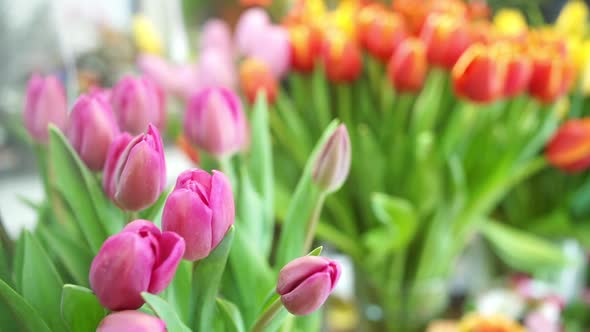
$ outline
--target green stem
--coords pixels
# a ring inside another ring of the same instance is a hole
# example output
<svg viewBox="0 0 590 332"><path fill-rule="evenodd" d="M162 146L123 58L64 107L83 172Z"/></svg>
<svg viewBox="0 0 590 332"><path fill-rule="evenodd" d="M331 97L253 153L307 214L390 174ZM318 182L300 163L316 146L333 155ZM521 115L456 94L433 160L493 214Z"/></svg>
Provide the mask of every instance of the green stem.
<svg viewBox="0 0 590 332"><path fill-rule="evenodd" d="M305 238L303 250L303 254L304 254L310 251L313 240L315 236L316 229L319 222L319 217L325 200L326 194L321 193L317 200L313 209L309 220L308 221L306 229L307 231Z"/></svg>
<svg viewBox="0 0 590 332"><path fill-rule="evenodd" d="M128 223L132 221L137 219L139 215L140 214L136 211L124 211L125 217L125 222Z"/></svg>
<svg viewBox="0 0 590 332"><path fill-rule="evenodd" d="M359 245L355 240L344 234L334 227L326 223L327 222L320 221L317 226L317 237L322 240L326 241L330 243L341 252L347 254L354 260L362 258L362 250Z"/></svg>
<svg viewBox="0 0 590 332"><path fill-rule="evenodd" d="M250 331L253 332L262 332L272 321L283 307L281 300L278 297L259 317L254 324Z"/></svg>
<svg viewBox="0 0 590 332"><path fill-rule="evenodd" d="M7 253L6 257L11 258L12 256L13 251L14 247L14 244L11 238L6 230L2 219L0 215L0 242L3 246L3 250Z"/></svg>
<svg viewBox="0 0 590 332"><path fill-rule="evenodd" d="M232 164L231 160L231 156L227 156L225 157L221 157L218 161L220 169L229 179L232 185L232 187L234 192L239 192L237 191L238 185L238 181L235 170Z"/></svg>
<svg viewBox="0 0 590 332"><path fill-rule="evenodd" d="M313 98L314 107L315 109L320 131L324 129L329 123L332 117L330 110L329 88L327 84L324 70L322 65L318 64L313 74L312 80Z"/></svg>
<svg viewBox="0 0 590 332"><path fill-rule="evenodd" d="M336 89L338 105L338 112L337 112L339 116L341 121L345 123L349 131L353 131L354 127L352 122L351 99L350 100L351 94L351 90L349 84L337 84Z"/></svg>

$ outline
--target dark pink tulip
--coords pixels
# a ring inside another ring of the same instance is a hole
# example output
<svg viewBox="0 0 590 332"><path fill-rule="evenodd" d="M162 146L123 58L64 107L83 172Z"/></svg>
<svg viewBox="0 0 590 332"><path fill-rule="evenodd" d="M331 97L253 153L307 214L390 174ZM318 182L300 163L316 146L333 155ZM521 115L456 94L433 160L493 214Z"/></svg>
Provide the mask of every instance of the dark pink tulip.
<svg viewBox="0 0 590 332"><path fill-rule="evenodd" d="M323 147L315 164L312 175L315 183L323 190L327 192L333 192L340 188L348 176L351 162L351 147L350 138L347 130L344 125L340 125L328 140Z"/></svg>
<svg viewBox="0 0 590 332"><path fill-rule="evenodd" d="M67 102L64 87L56 77L52 76L43 77L35 74L30 79L27 86L24 112L23 114L25 127L34 140L40 143L47 143L48 139L48 126L50 123L62 130L66 129L67 119Z"/></svg>
<svg viewBox="0 0 590 332"><path fill-rule="evenodd" d="M184 123L184 130L185 134L192 143L203 149L208 153L216 157L221 157L231 155L247 147L248 141L248 127L241 103L237 95L229 90L224 88L205 88L193 96L190 101L185 114Z"/></svg>
<svg viewBox="0 0 590 332"><path fill-rule="evenodd" d="M103 319L97 328L96 332L166 332L166 325L163 321L156 317L139 311L129 310L112 313Z"/></svg>
<svg viewBox="0 0 590 332"><path fill-rule="evenodd" d="M136 135L144 131L150 123L161 129L163 128L165 116L164 111L164 96L155 83L146 77L138 78L127 76L121 80L113 87L111 95L111 104L119 126L122 130L130 133Z"/></svg>
<svg viewBox="0 0 590 332"><path fill-rule="evenodd" d="M307 315L318 309L326 300L334 288L339 279L341 272L341 268L338 263L324 257L316 256L303 256L292 261L283 267L279 273L279 279L277 284L276 291L281 296L281 300L286 309L291 313L295 315Z"/></svg>
<svg viewBox="0 0 590 332"><path fill-rule="evenodd" d="M107 99L99 93L95 93L87 95L81 95L76 102L71 112L67 131L67 135L72 145L90 170L99 171L103 169L109 147L119 132L111 107Z"/></svg>
<svg viewBox="0 0 590 332"><path fill-rule="evenodd" d="M133 211L145 209L155 202L164 189L165 185L165 161L162 141L158 129L150 124L146 133L133 138L127 133L120 134L113 142L109 148L105 164L103 180L103 188L106 194L122 209Z"/></svg>
<svg viewBox="0 0 590 332"><path fill-rule="evenodd" d="M110 310L115 311L140 308L144 302L141 296L141 292L147 292L157 294L164 290L172 280L185 249L185 242L178 234L171 232L162 232L150 221L138 219L130 223L119 233L108 238L103 244L91 265L89 277L90 285L102 305Z"/></svg>
<svg viewBox="0 0 590 332"><path fill-rule="evenodd" d="M214 48L228 53L232 53L233 42L230 28L226 22L220 19L210 19L205 22L202 28L199 40L200 49L202 50Z"/></svg>
<svg viewBox="0 0 590 332"><path fill-rule="evenodd" d="M212 250L216 248L234 222L235 213L234 202L231 186L226 176L221 172L213 171L213 176L200 168L186 171L179 175L175 188L168 198L165 204L162 217L162 230L175 232L184 238L186 244L185 259L195 261L207 257Z"/></svg>

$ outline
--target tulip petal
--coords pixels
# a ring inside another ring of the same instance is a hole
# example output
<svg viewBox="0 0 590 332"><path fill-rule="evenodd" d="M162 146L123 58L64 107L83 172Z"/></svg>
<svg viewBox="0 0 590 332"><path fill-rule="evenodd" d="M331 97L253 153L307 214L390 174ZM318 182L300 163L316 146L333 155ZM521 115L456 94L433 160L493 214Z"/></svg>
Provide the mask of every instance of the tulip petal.
<svg viewBox="0 0 590 332"><path fill-rule="evenodd" d="M160 251L155 268L152 274L152 276L148 290L150 293L157 294L164 290L169 285L173 278L177 269L178 265L184 254L185 250L185 243L182 237L176 233L172 232L163 232L159 244Z"/></svg>
<svg viewBox="0 0 590 332"><path fill-rule="evenodd" d="M138 309L144 302L139 293L147 290L150 282L151 274L156 258L148 242L144 241L137 233L123 232L108 238L93 261L90 270L90 284L102 305L111 310Z"/></svg>
<svg viewBox="0 0 590 332"><path fill-rule="evenodd" d="M223 173L214 170L212 178L211 192L209 200L209 205L212 211L212 241L211 248L215 248L221 241L229 229L234 223L235 215L235 209L233 195L231 185L228 178Z"/></svg>
<svg viewBox="0 0 590 332"><path fill-rule="evenodd" d="M129 332L166 332L166 324L158 318L139 311L129 310L112 313L103 319L97 328L96 332L120 332L124 331Z"/></svg>
<svg viewBox="0 0 590 332"><path fill-rule="evenodd" d="M109 198L113 198L116 189L115 186L115 177L116 167L118 164L119 160L125 149L126 149L133 138L129 133L124 132L114 139L114 140L109 147L107 154L107 157L105 162L103 178L103 189Z"/></svg>
<svg viewBox="0 0 590 332"><path fill-rule="evenodd" d="M319 308L323 304L330 294L331 290L331 275L327 272L320 272L312 275L299 284L300 285L290 292L281 296L281 300L286 309L291 313L297 315L306 315L311 313Z"/></svg>

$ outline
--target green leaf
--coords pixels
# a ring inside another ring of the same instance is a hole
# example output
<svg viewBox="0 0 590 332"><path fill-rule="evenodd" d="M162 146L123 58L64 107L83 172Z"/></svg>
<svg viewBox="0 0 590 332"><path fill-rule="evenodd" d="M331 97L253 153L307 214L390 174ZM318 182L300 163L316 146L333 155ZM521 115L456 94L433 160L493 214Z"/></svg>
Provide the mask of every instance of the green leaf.
<svg viewBox="0 0 590 332"><path fill-rule="evenodd" d="M25 241L24 238L25 232L23 231L20 235L16 242L15 253L12 268L14 284L15 288L18 292L22 292L22 276L24 257L24 245Z"/></svg>
<svg viewBox="0 0 590 332"><path fill-rule="evenodd" d="M208 257L200 261L196 262L196 266L193 272L193 293L192 298L193 302L191 306L193 314L191 316L193 329L197 331L211 331L211 326L215 309L215 298L217 297L222 277L233 241L235 230L233 226L228 231L224 238Z"/></svg>
<svg viewBox="0 0 590 332"><path fill-rule="evenodd" d="M55 253L67 271L74 279L77 284L84 286L88 286L88 279L90 266L94 256L85 245L80 244L77 240L64 235L60 230L55 227L38 227L38 230L44 241Z"/></svg>
<svg viewBox="0 0 590 332"><path fill-rule="evenodd" d="M225 300L221 298L216 299L217 308L220 313L222 318L225 323L225 331L232 332L245 332L244 323L239 309L232 302Z"/></svg>
<svg viewBox="0 0 590 332"><path fill-rule="evenodd" d="M94 332L103 318L105 317L107 313L91 290L77 285L66 284L63 288L61 302L61 313L62 317L71 332Z"/></svg>
<svg viewBox="0 0 590 332"><path fill-rule="evenodd" d="M280 268L293 259L303 255L306 228L306 224L310 218L314 209L321 198L321 194L317 186L313 184L311 177L312 171L319 153L324 144L336 129L338 121L334 120L325 130L323 134L317 143L307 163L299 181L291 201L283 224L278 244L276 259L276 266Z"/></svg>
<svg viewBox="0 0 590 332"><path fill-rule="evenodd" d="M11 288L5 281L0 279L0 320L0 326L7 331L40 332L53 332L39 314L24 298ZM55 330L58 331L65 331L63 330Z"/></svg>
<svg viewBox="0 0 590 332"><path fill-rule="evenodd" d="M81 231L89 246L94 252L98 252L99 248L107 237L107 230L112 231L110 228L105 227L100 217L99 209L94 200L98 194L91 194L101 188L96 188L97 184L95 180L91 179L91 175L89 171L83 164L62 133L56 127L50 126L49 159L49 176L51 184L60 192L71 208Z"/></svg>
<svg viewBox="0 0 590 332"><path fill-rule="evenodd" d="M60 309L61 297L61 291L63 283L59 275L46 252L32 235L28 231L24 231L24 251L22 271L22 296L41 314L52 330L59 331L64 331L65 327L64 323L61 319Z"/></svg>
<svg viewBox="0 0 590 332"><path fill-rule="evenodd" d="M384 224L383 226L368 232L365 236L365 245L373 251L384 251L405 249L414 237L417 229L418 219L414 208L411 203L403 199L380 193L376 193L371 196L372 209L378 220Z"/></svg>
<svg viewBox="0 0 590 332"><path fill-rule="evenodd" d="M170 304L161 298L155 295L145 292L140 293L146 302L149 307L153 310L156 315L166 323L166 327L168 332L189 332L191 331L181 320Z"/></svg>
<svg viewBox="0 0 590 332"><path fill-rule="evenodd" d="M182 259L177 269L176 273L172 282L166 291L168 302L173 306L183 322L189 322L189 311L191 296L192 263Z"/></svg>
<svg viewBox="0 0 590 332"><path fill-rule="evenodd" d="M534 273L540 271L548 269L561 268L569 262L558 247L543 239L492 220L483 224L482 230L483 234L492 245L499 256L504 262L514 268Z"/></svg>
<svg viewBox="0 0 590 332"><path fill-rule="evenodd" d="M237 202L236 206L238 209L237 214L239 218L238 223L240 227L240 233L246 233L250 238L257 249L264 257L268 257L274 231L274 227L272 227L272 219L270 224L265 222L264 201L260 194L256 192L249 173L245 167L241 167L240 172L240 176L239 195L237 195Z"/></svg>

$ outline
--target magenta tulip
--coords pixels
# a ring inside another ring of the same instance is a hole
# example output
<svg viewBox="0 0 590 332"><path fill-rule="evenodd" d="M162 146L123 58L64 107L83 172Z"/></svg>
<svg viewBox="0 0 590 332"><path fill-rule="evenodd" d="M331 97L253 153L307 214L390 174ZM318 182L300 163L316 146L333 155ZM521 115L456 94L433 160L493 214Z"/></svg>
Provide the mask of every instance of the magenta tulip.
<svg viewBox="0 0 590 332"><path fill-rule="evenodd" d="M222 52L232 53L232 48L233 42L230 28L226 22L222 20L218 19L208 19L202 27L199 42L201 51L212 48L221 50Z"/></svg>
<svg viewBox="0 0 590 332"><path fill-rule="evenodd" d="M192 143L203 149L208 153L218 158L231 155L241 150L245 149L248 144L248 126L239 97L229 90L224 88L207 88L200 91L192 97L188 105L184 120L184 130L185 134Z"/></svg>
<svg viewBox="0 0 590 332"><path fill-rule="evenodd" d="M257 45L256 41L264 37L264 33L267 27L271 25L270 17L268 16L267 12L259 8L251 8L242 13L236 25L235 42L239 50L240 54L248 56L253 49Z"/></svg>
<svg viewBox="0 0 590 332"><path fill-rule="evenodd" d="M144 131L150 123L161 129L164 124L165 115L163 94L158 89L157 85L149 79L145 77L141 78L135 78L128 76L119 81L112 90L111 97L112 106L119 126L122 130L130 133L136 135Z"/></svg>
<svg viewBox="0 0 590 332"><path fill-rule="evenodd" d="M162 232L150 221L138 219L130 223L119 233L108 238L103 244L91 265L89 277L90 285L102 306L114 311L132 309L136 309L142 306L144 302L141 296L142 291L157 294L164 290L172 280L185 249L185 242L178 234L171 232Z"/></svg>
<svg viewBox="0 0 590 332"><path fill-rule="evenodd" d="M292 261L283 267L279 273L279 278L276 289L277 293L281 296L281 300L286 309L291 313L295 315L306 315L311 313L318 309L326 300L334 288L339 279L341 272L341 268L338 263L324 257L314 256L303 256Z"/></svg>
<svg viewBox="0 0 590 332"><path fill-rule="evenodd" d="M156 317L139 311L129 310L112 313L104 318L100 323L95 332L166 332L166 325L163 321Z"/></svg>
<svg viewBox="0 0 590 332"><path fill-rule="evenodd" d="M87 95L81 95L76 102L70 115L67 132L67 135L73 147L78 153L80 157L91 170L98 171L102 170L104 165L109 147L119 132L111 107L107 99L100 92Z"/></svg>
<svg viewBox="0 0 590 332"><path fill-rule="evenodd" d="M340 125L328 140L323 147L315 164L312 175L315 183L325 192L333 192L340 188L346 179L350 170L351 160L351 147L350 138L347 130L344 125Z"/></svg>
<svg viewBox="0 0 590 332"><path fill-rule="evenodd" d="M120 134L113 142L109 148L105 164L103 182L103 189L113 202L123 209L133 211L145 209L154 203L163 191L165 186L165 160L161 137L157 129L150 124L146 133L133 137L127 133Z"/></svg>
<svg viewBox="0 0 590 332"><path fill-rule="evenodd" d="M216 248L234 222L235 213L234 202L231 186L226 176L221 172L213 171L213 176L200 168L186 171L179 175L175 188L168 198L163 209L162 222L162 230L175 232L184 238L186 244L185 259L195 261L207 257L212 250Z"/></svg>
<svg viewBox="0 0 590 332"><path fill-rule="evenodd" d="M67 119L67 102L64 88L60 81L54 76L41 77L35 74L30 79L27 86L24 112L23 114L25 127L34 140L40 143L47 143L48 139L48 126L50 123L62 130L66 129Z"/></svg>

